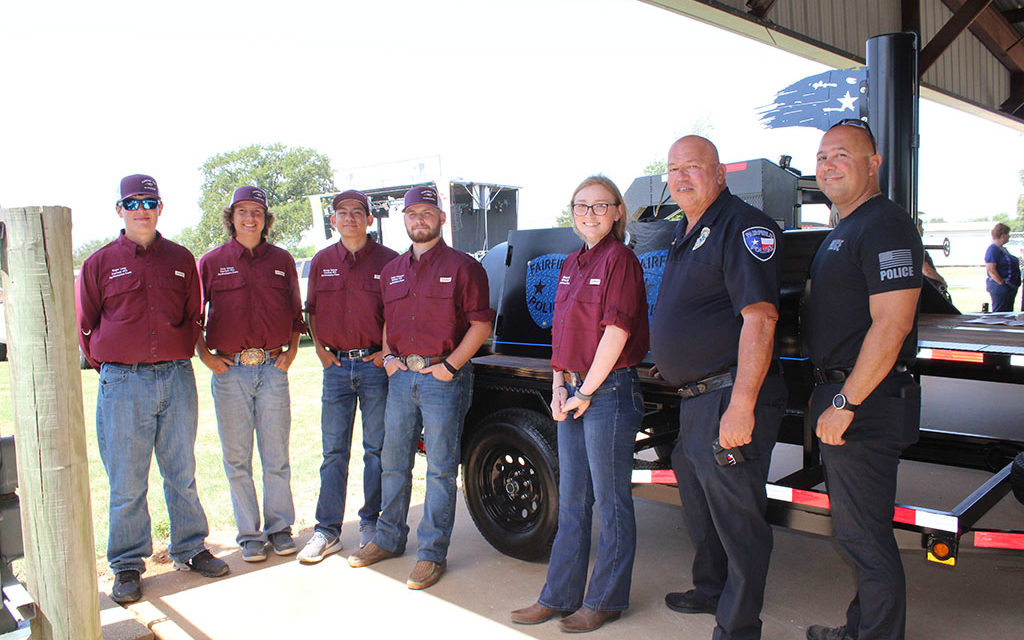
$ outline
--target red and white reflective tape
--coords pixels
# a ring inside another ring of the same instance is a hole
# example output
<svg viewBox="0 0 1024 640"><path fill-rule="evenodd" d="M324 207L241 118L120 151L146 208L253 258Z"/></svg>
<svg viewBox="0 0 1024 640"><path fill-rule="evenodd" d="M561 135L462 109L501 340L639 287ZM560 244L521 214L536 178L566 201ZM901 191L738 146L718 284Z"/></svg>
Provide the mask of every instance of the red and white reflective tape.
<svg viewBox="0 0 1024 640"><path fill-rule="evenodd" d="M958 534L959 526L957 517L944 513L915 507L895 506L893 522ZM769 483L765 485L767 497L772 500L825 509L831 509L828 493L793 488ZM648 484L652 483L669 484L677 482L672 470L633 470L631 481L635 484ZM1016 543L1024 545L1024 534L1000 534L1013 536L1020 535L1022 540ZM1024 547L999 547L1003 548L1024 548Z"/></svg>

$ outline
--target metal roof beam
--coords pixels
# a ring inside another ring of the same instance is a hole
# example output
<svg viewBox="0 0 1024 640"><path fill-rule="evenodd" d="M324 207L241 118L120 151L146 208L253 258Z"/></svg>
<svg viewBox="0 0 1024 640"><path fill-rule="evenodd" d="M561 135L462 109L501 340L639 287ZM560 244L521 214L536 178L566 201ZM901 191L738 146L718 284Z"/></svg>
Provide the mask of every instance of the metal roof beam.
<svg viewBox="0 0 1024 640"><path fill-rule="evenodd" d="M760 19L764 19L771 10L775 4L777 0L746 0L746 5L749 10L749 13Z"/></svg>
<svg viewBox="0 0 1024 640"><path fill-rule="evenodd" d="M953 15L939 30L935 35L921 51L919 55L919 77L923 77L925 73L957 38L976 20L981 13L991 5L992 0L967 0L959 8L955 10Z"/></svg>
<svg viewBox="0 0 1024 640"><path fill-rule="evenodd" d="M901 31L908 32L914 32L920 34L920 0L901 0Z"/></svg>
<svg viewBox="0 0 1024 640"><path fill-rule="evenodd" d="M1003 17L1011 24L1022 22L1024 22L1024 8L1020 8L1016 9L1008 10L1002 12Z"/></svg>
<svg viewBox="0 0 1024 640"><path fill-rule="evenodd" d="M1024 72L1024 47L1020 47L1021 37L1019 32L1003 17L1002 13L993 7L987 7L970 26L970 30L1011 73ZM963 0L942 0L945 5L955 12L967 3Z"/></svg>

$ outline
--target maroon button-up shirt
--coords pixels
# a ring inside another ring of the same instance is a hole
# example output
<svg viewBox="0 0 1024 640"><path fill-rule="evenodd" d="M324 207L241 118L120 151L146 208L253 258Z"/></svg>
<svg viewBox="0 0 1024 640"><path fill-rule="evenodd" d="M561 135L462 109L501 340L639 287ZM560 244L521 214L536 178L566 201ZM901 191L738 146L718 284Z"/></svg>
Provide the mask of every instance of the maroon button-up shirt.
<svg viewBox="0 0 1024 640"><path fill-rule="evenodd" d="M348 251L340 241L318 252L311 261L307 295L307 312L316 318L316 337L320 343L331 349L350 350L381 346L384 317L380 283L382 267L399 255L394 251L368 238L366 246L354 253Z"/></svg>
<svg viewBox="0 0 1024 640"><path fill-rule="evenodd" d="M95 252L83 262L76 286L76 305L80 345L88 361L95 367L104 362L134 364L191 358L201 327L199 282L194 257L187 249L158 235L150 247L143 247L129 240L122 231L119 238Z"/></svg>
<svg viewBox="0 0 1024 640"><path fill-rule="evenodd" d="M563 263L556 294L552 330L552 367L556 370L583 372L589 371L606 325L614 325L629 334L626 343L613 369L639 365L649 349L649 329L645 289L642 268L634 253L610 234L589 251L585 246L569 255Z"/></svg>
<svg viewBox="0 0 1024 640"><path fill-rule="evenodd" d="M270 350L288 344L293 333L304 331L298 280L294 259L288 252L265 241L250 251L233 238L223 245L208 252L198 261L203 297L203 307L206 311L206 343L208 348L227 353L234 353L252 347Z"/></svg>
<svg viewBox="0 0 1024 640"><path fill-rule="evenodd" d="M489 307L489 292L486 272L476 260L463 252L451 248L442 240L414 261L411 250L390 261L382 270L381 280L389 350L396 355L447 356L464 338L471 321L493 322L496 312Z"/></svg>

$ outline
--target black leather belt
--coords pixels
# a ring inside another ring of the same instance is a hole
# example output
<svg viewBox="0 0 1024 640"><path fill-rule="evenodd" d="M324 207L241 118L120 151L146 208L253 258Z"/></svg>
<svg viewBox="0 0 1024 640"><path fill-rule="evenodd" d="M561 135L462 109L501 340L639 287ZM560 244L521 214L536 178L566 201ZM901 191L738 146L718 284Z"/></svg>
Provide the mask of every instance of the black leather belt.
<svg viewBox="0 0 1024 640"><path fill-rule="evenodd" d="M330 353L340 359L345 358L352 360L359 359L377 352L382 349L379 347L371 347L366 348L345 350L335 349L328 349Z"/></svg>
<svg viewBox="0 0 1024 640"><path fill-rule="evenodd" d="M727 388L733 385L733 373L727 372L710 376L699 380L682 385L677 391L682 398L687 399L693 398L708 392Z"/></svg>
<svg viewBox="0 0 1024 640"><path fill-rule="evenodd" d="M815 367L814 372L814 381L816 384L839 383L845 382L852 371L852 368L843 368L823 369ZM896 363L891 370L887 373L886 377L903 373L909 372L909 367L907 363L902 361Z"/></svg>

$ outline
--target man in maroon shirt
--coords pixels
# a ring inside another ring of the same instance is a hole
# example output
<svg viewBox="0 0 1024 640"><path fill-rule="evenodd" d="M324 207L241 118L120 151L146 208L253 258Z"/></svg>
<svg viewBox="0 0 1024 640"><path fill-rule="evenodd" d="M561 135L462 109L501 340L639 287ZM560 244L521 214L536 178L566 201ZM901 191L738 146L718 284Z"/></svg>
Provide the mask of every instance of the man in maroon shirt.
<svg viewBox="0 0 1024 640"><path fill-rule="evenodd" d="M387 376L382 367L383 306L380 285L381 269L398 254L377 243L366 234L367 228L373 221L366 196L358 191L350 190L334 196L331 223L341 236L339 242L318 252L311 262L307 301L310 328L318 356L324 368L321 423L324 460L320 468L321 483L316 512L317 523L313 535L299 554L299 562L312 564L341 549L340 535L345 509L350 451L357 399L360 410L364 457L363 487L364 503L360 511L360 546L365 546L374 537L381 504L381 450L384 438L384 414L387 391Z"/></svg>
<svg viewBox="0 0 1024 640"><path fill-rule="evenodd" d="M386 265L381 274L385 319L384 365L390 379L385 418L386 427L382 459L382 510L374 540L348 559L351 566L360 567L403 554L407 538L412 466L419 433L423 432L428 463L424 512L417 531L418 560L406 584L411 589L425 589L438 581L445 570L447 551L453 526L462 424L468 409L472 387L471 358L490 334L495 312L489 308L488 282L483 267L469 256L447 246L440 236L445 219L435 188L426 186L412 188L405 196L405 224L412 243L411 249Z"/></svg>
<svg viewBox="0 0 1024 640"><path fill-rule="evenodd" d="M287 371L296 355L300 333L304 330L297 274L293 258L286 251L265 241L274 219L268 209L266 193L258 187L246 186L235 189L231 204L224 209L223 222L232 239L201 257L199 268L203 294L203 307L207 312L205 337L200 334L196 347L201 360L214 372L211 383L222 449L243 560L253 562L265 560L267 541L279 556L297 552L290 533L294 518L288 448L291 416ZM263 471L263 528L252 475L253 437L255 432Z"/></svg>
<svg viewBox="0 0 1024 640"><path fill-rule="evenodd" d="M204 548L209 527L196 490L194 449L197 429L197 395L191 358L200 327L200 297L194 257L187 249L162 237L155 229L163 207L155 179L138 173L122 178L116 210L125 225L119 237L84 260L75 290L80 347L90 364L101 372L96 421L99 452L110 482L108 560L115 577L111 599L123 604L141 599L141 574L145 569L144 558L153 553L147 498L150 462L155 451L163 481L171 532L169 551L176 568L214 577L228 573L228 566Z"/></svg>

